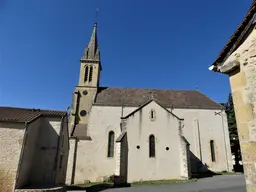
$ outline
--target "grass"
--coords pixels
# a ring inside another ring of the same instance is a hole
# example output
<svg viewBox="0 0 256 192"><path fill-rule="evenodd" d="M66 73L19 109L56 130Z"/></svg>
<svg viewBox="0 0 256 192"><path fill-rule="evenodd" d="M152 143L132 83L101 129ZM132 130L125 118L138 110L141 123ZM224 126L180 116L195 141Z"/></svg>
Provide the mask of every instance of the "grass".
<svg viewBox="0 0 256 192"><path fill-rule="evenodd" d="M221 172L215 172L216 174L225 175L239 175L243 173L238 172L231 172L223 171Z"/></svg>
<svg viewBox="0 0 256 192"><path fill-rule="evenodd" d="M190 183L198 181L196 180L198 179L181 180L176 179L172 180L164 180L148 181L143 181L135 182L131 183L131 186L146 185L164 185L169 184L186 183ZM113 185L113 183L109 182L91 182L93 183L79 184L75 186L82 187L89 187L97 185Z"/></svg>
<svg viewBox="0 0 256 192"><path fill-rule="evenodd" d="M198 180L196 179L182 180L174 179L172 180L164 180L148 181L143 181L135 182L131 183L132 186L139 185L160 185L171 184L184 183L188 183L195 182Z"/></svg>
<svg viewBox="0 0 256 192"><path fill-rule="evenodd" d="M90 187L96 185L103 185L104 184L109 185L113 185L113 183L109 182L91 182L91 183L77 184L74 186L83 187Z"/></svg>

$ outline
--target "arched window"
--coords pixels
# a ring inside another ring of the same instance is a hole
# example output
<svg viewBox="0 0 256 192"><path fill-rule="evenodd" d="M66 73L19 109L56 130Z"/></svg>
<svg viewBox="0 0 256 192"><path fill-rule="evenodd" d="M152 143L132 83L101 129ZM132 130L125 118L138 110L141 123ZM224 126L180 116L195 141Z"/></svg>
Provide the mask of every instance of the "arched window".
<svg viewBox="0 0 256 192"><path fill-rule="evenodd" d="M150 135L149 138L149 157L155 157L155 136L154 135Z"/></svg>
<svg viewBox="0 0 256 192"><path fill-rule="evenodd" d="M85 67L85 72L84 81L87 82L88 78L88 74L89 70L88 66Z"/></svg>
<svg viewBox="0 0 256 192"><path fill-rule="evenodd" d="M108 157L114 157L114 139L115 135L113 131L110 131L108 137Z"/></svg>
<svg viewBox="0 0 256 192"><path fill-rule="evenodd" d="M151 119L154 119L154 112L155 111L151 110Z"/></svg>
<svg viewBox="0 0 256 192"><path fill-rule="evenodd" d="M211 156L212 162L215 162L216 161L215 154L214 141L212 140L211 139L210 144Z"/></svg>
<svg viewBox="0 0 256 192"><path fill-rule="evenodd" d="M93 81L92 80L93 70L93 66L90 67L89 78L89 82Z"/></svg>
<svg viewBox="0 0 256 192"><path fill-rule="evenodd" d="M154 121L156 117L156 113L154 109L153 108L150 112L150 118L153 122Z"/></svg>

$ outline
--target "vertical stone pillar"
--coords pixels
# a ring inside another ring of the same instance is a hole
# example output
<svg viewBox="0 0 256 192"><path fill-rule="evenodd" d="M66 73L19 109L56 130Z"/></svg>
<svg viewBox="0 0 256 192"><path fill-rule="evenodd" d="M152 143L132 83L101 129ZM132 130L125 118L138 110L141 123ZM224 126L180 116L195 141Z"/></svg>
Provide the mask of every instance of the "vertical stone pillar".
<svg viewBox="0 0 256 192"><path fill-rule="evenodd" d="M76 146L77 148L76 143L76 138L70 138L69 141L69 153L67 166L66 181L65 183L68 185L74 184L72 182L73 180L75 168L74 166L75 162L73 161L77 160L75 158Z"/></svg>
<svg viewBox="0 0 256 192"><path fill-rule="evenodd" d="M116 176L120 176L120 172L121 158L121 142L116 142L116 167L115 174Z"/></svg>
<svg viewBox="0 0 256 192"><path fill-rule="evenodd" d="M230 81L232 92L235 111L236 116L238 133L240 142L243 163L246 183L247 192L256 192L256 117L254 113L254 109L256 104L256 84L254 83L256 80L256 72L253 76L249 70L244 70L242 71L237 71L230 75ZM253 83L250 83L250 80L253 80Z"/></svg>

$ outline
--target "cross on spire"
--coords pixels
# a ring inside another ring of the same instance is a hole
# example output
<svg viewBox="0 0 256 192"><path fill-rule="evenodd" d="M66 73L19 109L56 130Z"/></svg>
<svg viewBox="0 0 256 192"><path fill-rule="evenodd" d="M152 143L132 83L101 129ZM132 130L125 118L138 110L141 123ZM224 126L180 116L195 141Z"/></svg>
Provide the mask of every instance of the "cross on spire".
<svg viewBox="0 0 256 192"><path fill-rule="evenodd" d="M154 100L154 92L152 91L148 92L151 94L151 99Z"/></svg>
<svg viewBox="0 0 256 192"><path fill-rule="evenodd" d="M95 14L95 22L97 25L98 21L98 15L99 9L97 7Z"/></svg>

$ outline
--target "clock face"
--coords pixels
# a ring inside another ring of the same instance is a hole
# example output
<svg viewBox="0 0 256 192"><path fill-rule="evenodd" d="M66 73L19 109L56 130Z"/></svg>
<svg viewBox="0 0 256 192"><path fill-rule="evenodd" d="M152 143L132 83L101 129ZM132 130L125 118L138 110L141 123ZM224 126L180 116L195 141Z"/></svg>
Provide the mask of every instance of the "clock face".
<svg viewBox="0 0 256 192"><path fill-rule="evenodd" d="M80 111L80 116L84 116L83 117L87 115L87 112L85 110L81 110L83 111Z"/></svg>
<svg viewBox="0 0 256 192"><path fill-rule="evenodd" d="M87 95L88 93L87 89L86 91L85 89L83 92L83 95Z"/></svg>

